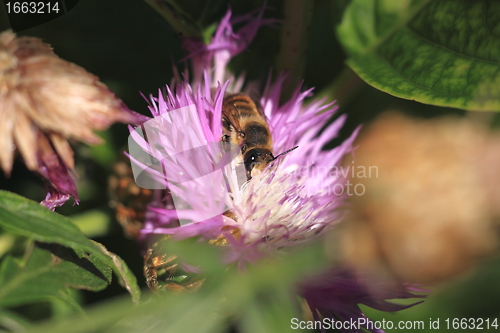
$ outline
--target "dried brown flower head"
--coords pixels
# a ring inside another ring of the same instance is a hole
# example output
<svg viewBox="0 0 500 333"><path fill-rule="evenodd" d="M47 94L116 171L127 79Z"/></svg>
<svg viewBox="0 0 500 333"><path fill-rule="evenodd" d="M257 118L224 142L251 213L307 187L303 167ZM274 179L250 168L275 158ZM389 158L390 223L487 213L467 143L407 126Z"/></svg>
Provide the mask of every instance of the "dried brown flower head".
<svg viewBox="0 0 500 333"><path fill-rule="evenodd" d="M146 118L129 110L111 91L94 76L75 64L65 61L54 54L50 46L37 38L27 37L18 37L9 30L0 34L0 166L6 174L10 174L13 163L14 153L17 148L29 169L38 172L49 182L49 186L62 193L49 193L47 200L62 195L68 199L70 195L76 197L76 190L68 171L74 168L73 153L67 139L75 139L90 144L97 144L102 141L92 130L104 130L114 122L141 123Z"/></svg>

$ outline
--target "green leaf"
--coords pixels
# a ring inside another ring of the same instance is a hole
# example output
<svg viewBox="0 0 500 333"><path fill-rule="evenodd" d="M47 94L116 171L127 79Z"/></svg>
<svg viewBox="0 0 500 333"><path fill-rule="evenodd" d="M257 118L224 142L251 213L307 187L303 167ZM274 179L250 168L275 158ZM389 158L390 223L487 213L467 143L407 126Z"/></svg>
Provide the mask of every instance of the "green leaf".
<svg viewBox="0 0 500 333"><path fill-rule="evenodd" d="M398 97L419 101L423 103L479 111L500 111L500 1L442 0L353 0L347 9L337 32L340 40L349 55L347 63L361 78L374 87Z"/></svg>
<svg viewBox="0 0 500 333"><path fill-rule="evenodd" d="M0 257L7 253L7 252L11 250L14 245L16 240L16 236L9 234L5 233L7 234L1 234L0 237Z"/></svg>
<svg viewBox="0 0 500 333"><path fill-rule="evenodd" d="M95 237L104 236L108 232L110 225L110 218L108 214L102 210L98 209L94 209L92 210L88 210L82 213L71 215L70 217L73 223L77 225L82 232L88 237Z"/></svg>
<svg viewBox="0 0 500 333"><path fill-rule="evenodd" d="M112 266L120 279L119 281L122 286L132 295L133 301L137 303L140 297L140 290L137 284L135 275L133 273L126 264L120 257L113 253L108 251L101 243L93 242L101 248L102 253L106 254L108 258L112 260Z"/></svg>
<svg viewBox="0 0 500 333"><path fill-rule="evenodd" d="M0 327L5 328L10 332L24 332L30 327L30 323L26 319L15 313L8 311L2 310L0 313Z"/></svg>
<svg viewBox="0 0 500 333"><path fill-rule="evenodd" d="M10 307L29 303L49 300L52 298L58 298L66 301L66 298L60 296L63 290L69 287L94 291L98 291L104 289L109 283L111 277L109 268L104 270L104 272L100 271L100 276L93 273L72 262L61 259L50 254L50 252L34 247L32 252L25 264L20 263L13 258L8 256L4 259L0 268L0 307ZM90 260L83 255L82 260Z"/></svg>
<svg viewBox="0 0 500 333"><path fill-rule="evenodd" d="M120 282L131 294L134 302L138 302L140 295L140 290L137 284L135 276L131 272L123 261L117 256L107 251L104 246L89 239L67 218L51 211L36 202L27 199L23 197L9 192L0 190L0 226L8 231L28 237L44 243L56 243L71 248L78 253L82 253L81 251L91 254L93 258L98 259L108 266L112 268L120 280Z"/></svg>

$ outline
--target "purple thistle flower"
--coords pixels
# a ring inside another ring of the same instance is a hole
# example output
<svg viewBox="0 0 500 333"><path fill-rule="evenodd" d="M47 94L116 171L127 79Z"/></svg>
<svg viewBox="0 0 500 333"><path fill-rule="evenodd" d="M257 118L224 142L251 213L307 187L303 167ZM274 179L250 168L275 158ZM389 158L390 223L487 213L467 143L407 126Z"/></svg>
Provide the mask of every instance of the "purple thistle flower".
<svg viewBox="0 0 500 333"><path fill-rule="evenodd" d="M288 101L280 105L280 98L285 77L281 76L273 84L269 79L259 102L267 119L273 140L273 151L277 154L297 148L272 162L262 173L242 182L238 174L238 158L226 164L220 142L222 135L222 106L224 95L241 92L247 93L250 88L242 91L244 77L236 78L225 69L229 60L247 46L260 25L275 21L262 19L262 8L256 18L249 14L238 20L247 24L235 33L233 31L230 10L224 17L211 43L206 45L191 39L184 42L192 62L194 75L193 84L177 79L156 97L151 97L150 110L154 118L138 129L130 127L133 143L148 156L142 158L131 151L130 157L138 172L149 177L149 184L158 190L146 213L146 219L141 233L142 240L147 242L151 235L165 234L177 239L196 237L214 242L222 241L226 252L225 263L236 263L240 267L283 249L306 244L322 236L336 226L343 217L346 194L342 191L345 181L336 170L344 156L353 150L352 145L359 128L339 146L331 150L323 150L324 145L336 137L345 120L343 115L326 127L328 121L338 108L332 103L325 104L324 100L314 100L305 105L305 99L312 96L312 88L301 93L301 86L297 87ZM392 311L404 308L384 301L388 299L414 297L409 287L402 285L380 299L370 296L366 288L346 272L337 269L326 272L314 284L306 280L298 286L299 293L308 303L316 317L320 314L332 318L365 318L357 304L361 303L381 310ZM156 163L147 164L151 157Z"/></svg>
<svg viewBox="0 0 500 333"><path fill-rule="evenodd" d="M269 250L306 243L331 229L341 220L344 197L334 186L343 184L344 180L332 171L332 167L339 164L342 157L351 150L357 131L339 147L329 151L321 151L322 147L336 136L346 118L341 117L319 135L321 129L336 110L332 104L323 105L321 101L312 102L307 107L302 104L312 90L302 92L297 88L290 100L282 106L278 104L283 77L274 84L267 87L261 101L274 141L274 152L283 152L299 145L299 148L281 157L258 176L240 186L236 174L229 171L220 176L228 179L230 191L226 193L222 187L196 180L197 176L217 172L216 165L209 154L197 154L195 162L192 155L181 157L170 149L180 143L186 147L199 147L208 143L219 144L222 133L222 99L229 82L217 87L212 97L210 82L211 78L207 75L202 86L195 92L188 83L180 83L173 89L167 87L165 96L160 91L159 98L152 98L151 111L158 123L154 126L154 136L148 132L147 141L132 130L132 136L141 147L163 164L161 169L142 168L149 171L152 178L189 203L187 209L171 206L161 209L155 202L149 211L164 216L162 220L153 214L148 214L142 234L172 234L178 239L196 236L211 240L223 233L231 244L227 261L253 261ZM194 181L182 188L165 181L163 170L175 171ZM175 122L170 112L183 108L187 118L196 119L197 126L186 131L185 122ZM239 228L238 240L230 233L222 231L223 227ZM174 219L195 221L191 223L181 222L182 226L171 228ZM235 217L235 219L222 215L225 204ZM202 218L211 214L215 206L220 213L207 219ZM132 153L132 159L136 164L140 163ZM164 157L176 155L176 161ZM250 247L254 249L253 254L247 254ZM225 184L222 178L219 184Z"/></svg>

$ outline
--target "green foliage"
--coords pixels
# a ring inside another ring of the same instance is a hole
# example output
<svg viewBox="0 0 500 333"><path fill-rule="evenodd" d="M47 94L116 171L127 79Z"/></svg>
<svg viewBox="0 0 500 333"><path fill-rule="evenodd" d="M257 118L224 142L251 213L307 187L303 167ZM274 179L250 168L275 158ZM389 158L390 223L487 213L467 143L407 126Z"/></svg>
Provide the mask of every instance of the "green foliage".
<svg viewBox="0 0 500 333"><path fill-rule="evenodd" d="M74 254L75 260L70 261L54 256L48 251L36 247L32 247L25 262L21 262L9 256L3 259L0 269L0 308L10 307L35 302L47 301L54 297L75 305L65 294L67 288L84 289L94 291L99 291L107 287L111 279L111 269L103 264L92 255L87 255L82 253L78 255Z"/></svg>
<svg viewBox="0 0 500 333"><path fill-rule="evenodd" d="M134 301L138 301L140 292L136 282L136 278L121 259L108 251L100 244L89 239L67 218L51 211L35 202L6 191L0 191L0 225L4 230L42 242L52 244L56 244L73 250L80 259L84 258L96 267L104 277L104 282L109 284L105 267L110 267L118 276L122 285L131 293ZM48 271L54 279L53 283L60 286L70 286L92 290L99 290L105 287L101 281L95 279L86 283L82 280L68 281L60 278L65 275L60 270L69 274L75 267L66 262L51 266L38 250L32 253L36 259L33 263L29 259L25 266L16 267L14 259L8 257L3 261L2 272L3 282L19 280L23 278L27 279L35 272ZM9 294L13 287L9 287L4 293ZM90 279L88 275L83 275L82 279ZM45 288L41 283L35 287ZM81 271L74 274L83 274ZM37 266L42 263L41 267Z"/></svg>
<svg viewBox="0 0 500 333"><path fill-rule="evenodd" d="M307 272L314 272L325 265L326 261L321 243L286 255L279 259L261 262L257 265L250 265L243 272L231 267L220 267L220 248L189 240L180 242L168 242L168 251L181 254L182 260L189 262L203 262L204 274L207 278L203 287L197 293L165 294L160 297L151 294L138 306L132 307L126 299L118 299L108 304L101 305L88 310L88 318L80 317L70 317L62 320L49 322L27 332L49 333L82 332L147 332L151 333L190 332L208 333L223 332L230 329L231 323L238 322L239 332L249 333L258 332L291 332L290 323L291 318L300 316L298 303L291 291L295 283L306 277Z"/></svg>
<svg viewBox="0 0 500 333"><path fill-rule="evenodd" d="M101 210L93 209L94 210L89 210L83 213L72 215L70 217L73 223L77 225L80 230L88 237L102 236L109 232L110 218L109 214Z"/></svg>
<svg viewBox="0 0 500 333"><path fill-rule="evenodd" d="M476 111L500 111L500 1L442 0L353 0L347 9L337 31L340 40L349 55L347 63L361 78L374 87L395 96L434 105L460 108Z"/></svg>
<svg viewBox="0 0 500 333"><path fill-rule="evenodd" d="M12 312L3 310L1 311L0 312L0 327L2 327L10 331L11 332L24 332L30 325L30 323L20 316Z"/></svg>

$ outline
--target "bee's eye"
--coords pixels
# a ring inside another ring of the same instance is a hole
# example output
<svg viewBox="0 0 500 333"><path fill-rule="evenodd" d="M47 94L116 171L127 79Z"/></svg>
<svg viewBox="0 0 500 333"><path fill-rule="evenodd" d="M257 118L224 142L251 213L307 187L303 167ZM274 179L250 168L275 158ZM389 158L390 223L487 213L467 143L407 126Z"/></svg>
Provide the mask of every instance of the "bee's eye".
<svg viewBox="0 0 500 333"><path fill-rule="evenodd" d="M246 154L244 154L244 162L246 170L249 171L253 170L256 165L260 164L259 160L259 156L263 155L259 152L259 149L255 149L253 148L249 150L248 150Z"/></svg>

